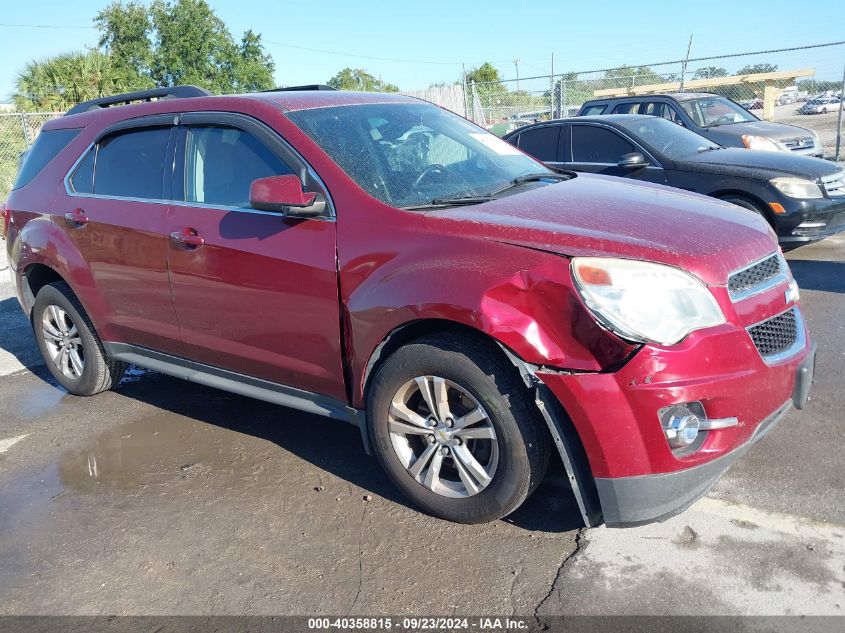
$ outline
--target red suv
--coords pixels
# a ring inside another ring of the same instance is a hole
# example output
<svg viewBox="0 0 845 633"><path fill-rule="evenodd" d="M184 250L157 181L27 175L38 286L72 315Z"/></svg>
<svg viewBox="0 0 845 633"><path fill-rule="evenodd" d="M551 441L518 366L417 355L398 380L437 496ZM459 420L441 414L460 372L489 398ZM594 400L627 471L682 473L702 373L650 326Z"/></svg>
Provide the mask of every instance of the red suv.
<svg viewBox="0 0 845 633"><path fill-rule="evenodd" d="M47 124L22 165L5 213L8 251L21 305L32 320L36 340L56 380L74 395L91 395L114 386L128 363L354 424L399 490L427 512L454 521L482 523L516 510L542 479L553 447L559 452L586 524L629 525L665 518L688 506L791 408L804 406L812 378L814 353L798 303L798 291L773 234L761 216L718 201L666 187L597 176L556 172L461 117L419 100L395 95L292 89L250 95L212 96L195 87L177 87L90 101Z"/></svg>

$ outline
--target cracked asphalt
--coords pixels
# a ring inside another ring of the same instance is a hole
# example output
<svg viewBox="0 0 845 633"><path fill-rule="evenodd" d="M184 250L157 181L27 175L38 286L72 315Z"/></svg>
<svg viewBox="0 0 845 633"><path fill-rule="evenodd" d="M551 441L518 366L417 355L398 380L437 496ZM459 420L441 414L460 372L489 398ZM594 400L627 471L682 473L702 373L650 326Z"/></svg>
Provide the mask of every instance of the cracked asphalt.
<svg viewBox="0 0 845 633"><path fill-rule="evenodd" d="M541 621L553 615L840 614L845 603L845 498L840 444L845 366L845 238L835 238L788 254L812 333L820 348L814 396L807 411L793 412L733 469L709 496L667 523L626 530L579 529L577 510L558 463L530 500L509 519L481 526L456 525L420 514L402 499L363 450L356 428L151 373L131 371L117 390L86 399L69 396L55 385L42 365L28 326L0 269L0 614L175 614L536 615Z"/></svg>

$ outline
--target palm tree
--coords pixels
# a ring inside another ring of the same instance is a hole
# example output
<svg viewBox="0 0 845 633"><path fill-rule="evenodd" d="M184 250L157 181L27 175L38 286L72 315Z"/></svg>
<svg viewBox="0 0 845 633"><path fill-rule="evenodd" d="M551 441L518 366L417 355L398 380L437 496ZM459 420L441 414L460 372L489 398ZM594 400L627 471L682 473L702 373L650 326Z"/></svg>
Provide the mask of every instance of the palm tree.
<svg viewBox="0 0 845 633"><path fill-rule="evenodd" d="M81 101L116 93L150 87L150 80L116 66L109 56L96 50L84 52L73 52L42 60L29 62L18 76L14 98L17 109L24 111L64 111Z"/></svg>

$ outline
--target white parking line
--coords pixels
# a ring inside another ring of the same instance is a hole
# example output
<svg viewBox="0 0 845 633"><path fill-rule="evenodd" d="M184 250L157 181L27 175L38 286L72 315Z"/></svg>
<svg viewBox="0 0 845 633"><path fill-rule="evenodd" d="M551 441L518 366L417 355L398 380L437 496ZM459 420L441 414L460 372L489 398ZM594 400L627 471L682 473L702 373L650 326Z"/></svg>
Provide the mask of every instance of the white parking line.
<svg viewBox="0 0 845 633"><path fill-rule="evenodd" d="M26 434L18 436L14 437L0 440L0 454L7 452L12 446L29 436Z"/></svg>
<svg viewBox="0 0 845 633"><path fill-rule="evenodd" d="M765 511L741 504L732 503L709 497L705 497L698 501L692 508L698 511L723 518L733 522L745 522L757 525L768 531L801 538L817 538L829 541L845 542L845 526L820 522L799 516Z"/></svg>

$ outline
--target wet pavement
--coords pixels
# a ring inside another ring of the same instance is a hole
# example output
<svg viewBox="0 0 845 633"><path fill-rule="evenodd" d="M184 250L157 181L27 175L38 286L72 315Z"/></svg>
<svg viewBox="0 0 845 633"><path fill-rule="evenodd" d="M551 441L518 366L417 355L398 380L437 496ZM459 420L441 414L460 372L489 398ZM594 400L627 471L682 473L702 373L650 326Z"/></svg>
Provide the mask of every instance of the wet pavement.
<svg viewBox="0 0 845 633"><path fill-rule="evenodd" d="M117 390L86 399L66 395L47 375L9 286L0 280L0 614L520 614L840 613L845 604L845 489L840 443L845 377L845 239L839 238L789 254L813 335L820 348L817 381L808 410L791 414L730 471L712 494L668 523L629 530L577 529L577 514L558 465L525 506L507 520L481 526L461 526L426 517L407 505L364 451L356 428L155 374L134 371Z"/></svg>

